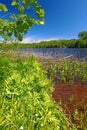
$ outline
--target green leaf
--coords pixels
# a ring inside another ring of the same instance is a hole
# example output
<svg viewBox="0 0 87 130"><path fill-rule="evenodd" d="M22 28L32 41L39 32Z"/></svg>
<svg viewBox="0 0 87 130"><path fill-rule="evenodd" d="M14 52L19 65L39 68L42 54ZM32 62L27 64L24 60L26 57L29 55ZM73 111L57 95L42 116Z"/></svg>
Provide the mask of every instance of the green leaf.
<svg viewBox="0 0 87 130"><path fill-rule="evenodd" d="M38 0L12 0L11 5L12 6L16 9L17 14L10 13L12 14L10 16L9 14L10 22L6 16L6 19L8 20L4 20L0 21L0 37L4 38L5 40L6 41L14 35L14 38L22 40L22 38L24 35L32 25L36 23L37 25L44 24L44 12L43 8L39 5L38 4ZM26 8L28 11L31 7L32 8L36 14L37 15L33 18L30 17L29 14L25 13ZM2 4L0 4L0 11L7 11L6 5Z"/></svg>
<svg viewBox="0 0 87 130"><path fill-rule="evenodd" d="M22 5L21 8L20 6L18 10L19 14L23 14L24 12L24 7Z"/></svg>
<svg viewBox="0 0 87 130"><path fill-rule="evenodd" d="M17 1L15 0L13 0L11 4L13 6L17 6Z"/></svg>
<svg viewBox="0 0 87 130"><path fill-rule="evenodd" d="M25 4L27 2L24 0L22 0L22 3Z"/></svg>
<svg viewBox="0 0 87 130"><path fill-rule="evenodd" d="M35 7L35 11L38 18L43 18L45 13L42 7L38 5L38 6Z"/></svg>
<svg viewBox="0 0 87 130"><path fill-rule="evenodd" d="M7 7L5 6L7 5L1 4L0 5L0 11L6 11L4 12L8 11Z"/></svg>
<svg viewBox="0 0 87 130"><path fill-rule="evenodd" d="M15 14L11 14L13 15L10 15L10 19L14 19L16 17Z"/></svg>

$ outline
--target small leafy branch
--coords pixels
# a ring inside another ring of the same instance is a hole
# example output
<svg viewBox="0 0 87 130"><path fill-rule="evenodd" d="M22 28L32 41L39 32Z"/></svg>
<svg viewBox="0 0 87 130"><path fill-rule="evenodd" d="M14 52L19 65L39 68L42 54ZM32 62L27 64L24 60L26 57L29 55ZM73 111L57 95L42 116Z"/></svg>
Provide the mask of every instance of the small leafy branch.
<svg viewBox="0 0 87 130"><path fill-rule="evenodd" d="M11 4L12 5L10 6L15 8L17 13L13 14L15 13L11 13L10 15L8 8L4 4L0 3L0 11L3 11L8 12L7 14L0 18L0 36L6 40L4 41L6 41L10 40L8 39L12 37L18 39L20 41L22 41L24 34L26 34L28 30L33 24L38 24L36 25L44 24L44 9L40 6L42 5L39 5L37 0L12 0ZM32 18L28 15L30 14L26 14L25 11L30 9L33 8L33 10L36 16ZM7 19L2 19L6 16L8 16L9 14L10 21L7 17Z"/></svg>

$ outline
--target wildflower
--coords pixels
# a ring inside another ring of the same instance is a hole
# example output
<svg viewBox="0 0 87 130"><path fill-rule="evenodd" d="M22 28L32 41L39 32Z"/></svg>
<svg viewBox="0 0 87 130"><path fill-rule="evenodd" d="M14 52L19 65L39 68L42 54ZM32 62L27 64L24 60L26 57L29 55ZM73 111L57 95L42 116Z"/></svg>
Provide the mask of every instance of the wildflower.
<svg viewBox="0 0 87 130"><path fill-rule="evenodd" d="M38 115L39 114L35 114L36 118Z"/></svg>
<svg viewBox="0 0 87 130"><path fill-rule="evenodd" d="M45 126L43 125L45 124L41 124L41 127Z"/></svg>
<svg viewBox="0 0 87 130"><path fill-rule="evenodd" d="M21 125L20 130L24 130L23 125L22 127Z"/></svg>

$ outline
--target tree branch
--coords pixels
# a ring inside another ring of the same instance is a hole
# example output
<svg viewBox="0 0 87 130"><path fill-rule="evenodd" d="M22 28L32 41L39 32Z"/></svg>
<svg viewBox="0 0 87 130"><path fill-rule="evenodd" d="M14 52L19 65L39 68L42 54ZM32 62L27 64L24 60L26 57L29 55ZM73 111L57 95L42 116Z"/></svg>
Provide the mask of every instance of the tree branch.
<svg viewBox="0 0 87 130"><path fill-rule="evenodd" d="M13 13L9 12L8 14L2 16L1 18L3 18Z"/></svg>

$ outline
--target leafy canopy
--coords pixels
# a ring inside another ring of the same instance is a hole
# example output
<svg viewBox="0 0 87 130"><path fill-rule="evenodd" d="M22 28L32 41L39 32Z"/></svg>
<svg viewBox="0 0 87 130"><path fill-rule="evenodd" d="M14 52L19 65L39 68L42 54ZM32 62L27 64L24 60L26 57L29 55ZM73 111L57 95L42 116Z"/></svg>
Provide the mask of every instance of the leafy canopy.
<svg viewBox="0 0 87 130"><path fill-rule="evenodd" d="M41 6L41 5L38 4L38 0L12 0L11 4L11 8L12 7L16 10L17 14L15 13L16 14L12 13L9 13L9 10L6 5L5 5L1 3L0 4L0 11L8 12L9 18L5 19L5 16L3 20L3 17L0 18L0 37L4 38L6 41L10 39L8 38L15 37L15 39L20 40L18 41L22 41L24 34L26 34L28 30L33 24L38 24L36 25L44 24L44 10ZM35 16L31 18L29 15L30 14L25 13L26 11L27 10L31 10L29 9L33 9L34 15Z"/></svg>
<svg viewBox="0 0 87 130"><path fill-rule="evenodd" d="M78 35L79 38L84 40L87 39L87 31L82 31L84 32L80 32Z"/></svg>

